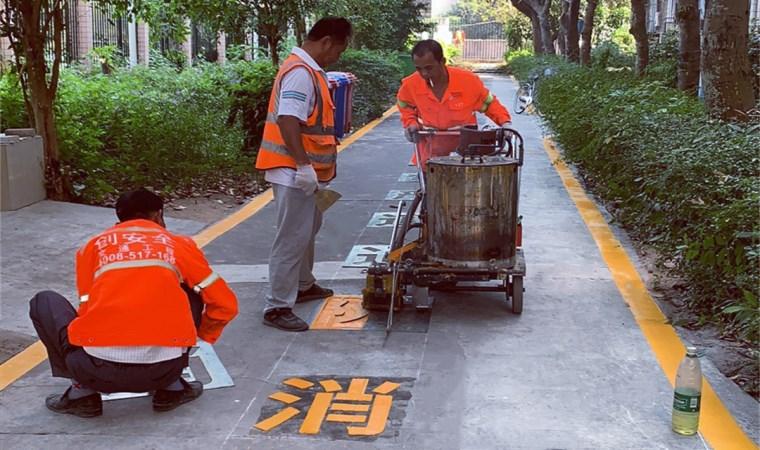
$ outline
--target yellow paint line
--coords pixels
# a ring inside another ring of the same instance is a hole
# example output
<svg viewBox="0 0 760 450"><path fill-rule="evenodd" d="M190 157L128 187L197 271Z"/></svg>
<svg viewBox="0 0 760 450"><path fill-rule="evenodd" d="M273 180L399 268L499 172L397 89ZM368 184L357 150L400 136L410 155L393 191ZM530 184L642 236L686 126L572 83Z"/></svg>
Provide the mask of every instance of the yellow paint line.
<svg viewBox="0 0 760 450"><path fill-rule="evenodd" d="M264 432L267 432L283 423L288 420L299 414L301 412L297 409L292 407L287 407L270 417L254 425L254 427Z"/></svg>
<svg viewBox="0 0 760 450"><path fill-rule="evenodd" d="M357 415L335 414L328 414L326 420L332 422L355 423L362 423L368 420L366 416Z"/></svg>
<svg viewBox="0 0 760 450"><path fill-rule="evenodd" d="M37 341L22 351L10 358L0 366L0 390L2 390L47 358L47 353L45 348L41 341Z"/></svg>
<svg viewBox="0 0 760 450"><path fill-rule="evenodd" d="M283 384L300 389L307 389L313 386L315 384L309 381L299 378L291 378L284 381L283 380Z"/></svg>
<svg viewBox="0 0 760 450"><path fill-rule="evenodd" d="M390 108L384 112L382 116L370 122L358 130L343 141L341 143L338 147L338 152L340 152L362 137L398 110L395 105Z"/></svg>
<svg viewBox="0 0 760 450"><path fill-rule="evenodd" d="M317 393L299 430L300 433L305 434L318 434L327 412L329 406L333 397L333 393Z"/></svg>
<svg viewBox="0 0 760 450"><path fill-rule="evenodd" d="M340 411L363 412L367 412L370 408L370 404L362 404L340 403L333 403L330 408L331 410Z"/></svg>
<svg viewBox="0 0 760 450"><path fill-rule="evenodd" d="M384 431L392 404L392 396L382 395L377 395L376 399L373 402L373 407L366 427L347 427L348 434L351 436L371 436L380 434Z"/></svg>
<svg viewBox="0 0 760 450"><path fill-rule="evenodd" d="M378 394L387 394L397 389L400 385L399 383L389 382L390 381L386 381L372 391Z"/></svg>
<svg viewBox="0 0 760 450"><path fill-rule="evenodd" d="M193 238L199 247L203 247L212 241L241 223L255 214L259 211L271 201L273 200L273 192L271 188L265 191L256 197L250 202L237 211L225 218L204 229Z"/></svg>
<svg viewBox="0 0 760 450"><path fill-rule="evenodd" d="M337 381L330 379L328 380L324 380L320 381L321 386L322 386L326 393L327 392L337 392L341 390L342 389L340 385Z"/></svg>
<svg viewBox="0 0 760 450"><path fill-rule="evenodd" d="M240 209L229 216L213 224L193 237L199 247L203 247L258 212L273 199L273 192L271 188L260 194ZM0 365L0 391L30 371L48 357L40 340L26 349ZM384 112L382 116L365 125L347 138L339 145L337 151L341 152L396 112L397 108L393 106ZM43 355L38 354L41 347Z"/></svg>
<svg viewBox="0 0 760 450"><path fill-rule="evenodd" d="M612 232L596 205L586 193L572 172L562 160L553 142L547 138L544 142L544 147L570 196L573 200L597 245L625 302L629 305L634 317L653 351L657 361L673 386L678 365L685 353L685 348L677 334L648 292L647 288L625 250ZM707 380L703 380L702 407L699 429L706 441L716 450L730 450L757 449L757 447L736 422L710 385Z"/></svg>
<svg viewBox="0 0 760 450"><path fill-rule="evenodd" d="M279 391L270 395L268 398L277 401L279 401L286 404L290 404L295 402L301 399L300 397L287 393Z"/></svg>

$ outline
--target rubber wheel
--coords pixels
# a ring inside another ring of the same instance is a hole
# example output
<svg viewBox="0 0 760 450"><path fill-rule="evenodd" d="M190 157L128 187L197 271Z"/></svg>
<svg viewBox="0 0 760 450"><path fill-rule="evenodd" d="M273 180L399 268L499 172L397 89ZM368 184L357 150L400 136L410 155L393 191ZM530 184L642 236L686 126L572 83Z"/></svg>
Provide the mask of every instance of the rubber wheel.
<svg viewBox="0 0 760 450"><path fill-rule="evenodd" d="M512 313L517 314L521 314L523 309L523 276L512 276L512 290L511 303Z"/></svg>

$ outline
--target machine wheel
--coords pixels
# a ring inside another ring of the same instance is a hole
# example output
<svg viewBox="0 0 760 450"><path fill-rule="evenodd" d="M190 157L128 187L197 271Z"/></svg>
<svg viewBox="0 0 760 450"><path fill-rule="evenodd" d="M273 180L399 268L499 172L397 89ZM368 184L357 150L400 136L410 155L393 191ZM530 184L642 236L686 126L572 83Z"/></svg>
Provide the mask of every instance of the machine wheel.
<svg viewBox="0 0 760 450"><path fill-rule="evenodd" d="M511 305L512 313L517 314L521 314L523 309L523 276L512 276L512 286Z"/></svg>

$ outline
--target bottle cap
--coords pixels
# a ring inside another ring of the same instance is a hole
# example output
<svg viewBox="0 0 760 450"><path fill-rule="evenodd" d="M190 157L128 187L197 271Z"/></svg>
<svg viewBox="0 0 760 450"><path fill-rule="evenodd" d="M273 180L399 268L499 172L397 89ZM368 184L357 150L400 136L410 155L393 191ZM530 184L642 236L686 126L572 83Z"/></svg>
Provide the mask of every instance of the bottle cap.
<svg viewBox="0 0 760 450"><path fill-rule="evenodd" d="M693 346L687 346L686 349L687 350L686 353L687 356L697 357L699 356L698 353L697 347Z"/></svg>

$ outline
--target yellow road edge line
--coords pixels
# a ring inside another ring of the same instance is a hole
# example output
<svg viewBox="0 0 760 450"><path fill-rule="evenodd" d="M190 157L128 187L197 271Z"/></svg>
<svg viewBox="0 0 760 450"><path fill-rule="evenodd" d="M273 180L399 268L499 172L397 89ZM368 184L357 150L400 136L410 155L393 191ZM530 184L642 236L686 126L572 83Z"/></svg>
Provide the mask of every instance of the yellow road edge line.
<svg viewBox="0 0 760 450"><path fill-rule="evenodd" d="M257 213L273 199L273 192L271 188L261 193L250 202L237 211L204 229L193 238L199 247L203 247ZM44 346L40 341L36 341L24 350L0 365L0 392L6 388L46 359L47 355ZM338 147L338 152L342 151L366 134L393 114L398 109L395 105L384 112L382 116L365 125L343 141Z"/></svg>
<svg viewBox="0 0 760 450"><path fill-rule="evenodd" d="M553 141L549 138L544 138L544 148L561 179L568 193L582 217L603 257L624 300L630 307L632 313L668 380L673 386L678 365L685 352L685 347L676 332L651 296L625 249L614 235L595 203L587 194L572 172L562 159ZM757 445L747 436L717 395L707 380L703 378L702 404L699 431L714 450L731 449L729 450L757 449Z"/></svg>
<svg viewBox="0 0 760 450"><path fill-rule="evenodd" d="M0 365L0 391L15 381L47 358L47 353L43 343L39 340L29 346Z"/></svg>

